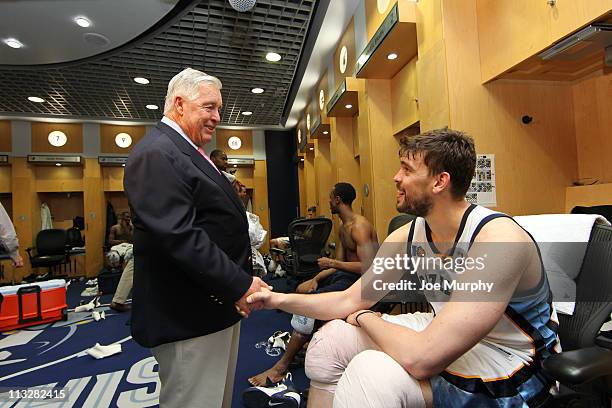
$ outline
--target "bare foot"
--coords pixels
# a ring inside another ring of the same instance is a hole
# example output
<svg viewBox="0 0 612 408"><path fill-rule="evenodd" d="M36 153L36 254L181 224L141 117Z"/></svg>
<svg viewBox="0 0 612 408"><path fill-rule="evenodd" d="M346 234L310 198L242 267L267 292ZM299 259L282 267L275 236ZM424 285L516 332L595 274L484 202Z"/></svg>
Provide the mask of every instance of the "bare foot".
<svg viewBox="0 0 612 408"><path fill-rule="evenodd" d="M271 368L263 372L248 379L249 383L254 386L265 386L267 382L266 380L268 379L275 384L281 382L284 378L287 372L287 368L282 367L277 364Z"/></svg>

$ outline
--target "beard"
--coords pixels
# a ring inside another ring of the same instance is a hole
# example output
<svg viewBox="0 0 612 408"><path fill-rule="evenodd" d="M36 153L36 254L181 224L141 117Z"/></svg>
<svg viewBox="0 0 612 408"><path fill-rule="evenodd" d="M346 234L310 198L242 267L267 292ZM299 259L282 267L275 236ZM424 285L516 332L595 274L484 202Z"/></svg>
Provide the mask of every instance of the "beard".
<svg viewBox="0 0 612 408"><path fill-rule="evenodd" d="M409 200L404 193L404 199L402 203L397 203L397 211L399 212L411 214L419 217L423 217L427 216L430 212L433 206L433 202L430 197L424 196L415 199Z"/></svg>

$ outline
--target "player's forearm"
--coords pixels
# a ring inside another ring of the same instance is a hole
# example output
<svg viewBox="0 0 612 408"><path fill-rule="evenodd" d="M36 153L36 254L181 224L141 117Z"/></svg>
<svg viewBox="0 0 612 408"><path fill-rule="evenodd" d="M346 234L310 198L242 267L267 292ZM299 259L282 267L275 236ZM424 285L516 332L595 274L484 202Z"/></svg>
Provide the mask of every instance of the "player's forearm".
<svg viewBox="0 0 612 408"><path fill-rule="evenodd" d="M333 268L329 268L324 270L323 270L320 272L314 277L315 281L320 282L331 275L337 270Z"/></svg>
<svg viewBox="0 0 612 408"><path fill-rule="evenodd" d="M427 348L432 348L430 343L425 344L422 334L408 328L392 323L388 322L372 313L366 313L358 317L360 325L373 341L379 346L382 351L390 356L404 368L409 374L418 379L425 379L433 376L432 367L426 360L425 356L429 354Z"/></svg>
<svg viewBox="0 0 612 408"><path fill-rule="evenodd" d="M289 313L297 314L310 317L321 320L332 320L338 318L344 318L359 308L360 305L356 305L346 296L344 292L329 292L331 293L313 294L284 294L280 293L276 294L274 302L272 304L273 308L281 309Z"/></svg>

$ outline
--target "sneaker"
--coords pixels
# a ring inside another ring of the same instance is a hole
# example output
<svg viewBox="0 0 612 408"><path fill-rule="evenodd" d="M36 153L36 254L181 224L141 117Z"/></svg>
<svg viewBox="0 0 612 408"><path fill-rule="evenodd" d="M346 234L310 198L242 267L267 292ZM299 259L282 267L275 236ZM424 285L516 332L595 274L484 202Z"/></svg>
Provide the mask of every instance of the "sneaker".
<svg viewBox="0 0 612 408"><path fill-rule="evenodd" d="M244 406L248 408L262 408L266 407L287 408L300 408L302 403L302 397L293 384L291 373L288 373L284 380L275 386L267 387L250 387L243 391L242 395Z"/></svg>
<svg viewBox="0 0 612 408"><path fill-rule="evenodd" d="M286 345L289 343L290 339L291 336L289 332L285 332L277 331L268 339L268 345L269 343L270 347L276 348L280 348L284 350L286 349Z"/></svg>

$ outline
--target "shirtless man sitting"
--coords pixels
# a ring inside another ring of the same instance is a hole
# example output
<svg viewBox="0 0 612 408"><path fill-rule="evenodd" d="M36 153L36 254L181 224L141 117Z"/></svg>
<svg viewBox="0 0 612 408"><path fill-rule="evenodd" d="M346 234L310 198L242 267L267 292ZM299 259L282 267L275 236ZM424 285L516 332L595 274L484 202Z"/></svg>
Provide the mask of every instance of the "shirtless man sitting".
<svg viewBox="0 0 612 408"><path fill-rule="evenodd" d="M358 280L364 270L368 268L369 264L366 260L372 258L378 247L378 242L376 232L371 223L361 215L353 212L351 205L356 197L356 190L348 183L337 183L330 193L329 202L332 214L338 214L342 222L339 232L340 244L336 253L336 259L321 257L318 261L319 267L324 269L311 279L304 282L297 287L297 293L325 293L345 290ZM268 379L273 383L280 382L286 374L290 363L296 355L308 341L313 333L317 328L315 319L298 315L294 315L291 323L294 330L285 352L279 361L271 368L248 379L251 384L257 386L265 386Z"/></svg>

